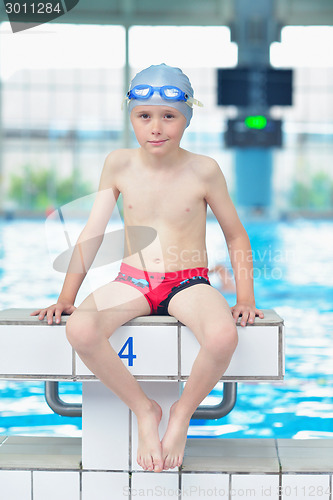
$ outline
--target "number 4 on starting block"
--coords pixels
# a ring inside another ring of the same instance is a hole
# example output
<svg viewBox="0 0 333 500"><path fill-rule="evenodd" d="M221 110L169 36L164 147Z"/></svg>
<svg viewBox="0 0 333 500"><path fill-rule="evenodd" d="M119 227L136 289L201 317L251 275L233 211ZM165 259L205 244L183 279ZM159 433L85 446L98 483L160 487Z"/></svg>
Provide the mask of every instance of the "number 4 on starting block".
<svg viewBox="0 0 333 500"><path fill-rule="evenodd" d="M133 337L129 337L119 352L118 355L121 359L128 359L128 366L133 366L133 360L137 357L133 352ZM127 348L127 353L124 354L124 353Z"/></svg>

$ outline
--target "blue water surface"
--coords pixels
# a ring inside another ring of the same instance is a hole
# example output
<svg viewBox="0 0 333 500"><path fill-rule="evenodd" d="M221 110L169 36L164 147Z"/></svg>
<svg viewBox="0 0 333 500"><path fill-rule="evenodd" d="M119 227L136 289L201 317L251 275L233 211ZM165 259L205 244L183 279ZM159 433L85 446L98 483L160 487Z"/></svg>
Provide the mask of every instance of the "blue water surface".
<svg viewBox="0 0 333 500"><path fill-rule="evenodd" d="M247 438L333 438L333 262L332 258L333 240L333 221L299 220L289 221L249 221L244 223L251 241L254 266L255 290L257 308L274 309L285 320L286 348L286 375L284 381L265 383L239 383L237 404L229 415L218 421L194 421L190 428L190 436L207 436ZM0 308L25 307L33 309L47 305L55 301L60 290L64 275L55 272L52 267L45 236L44 221L14 220L0 222ZM79 436L81 432L81 419L56 416L45 402L43 383L35 382L24 383L9 381L0 381L0 434ZM207 243L210 266L220 263L230 267L221 230L216 222L207 222ZM80 402L81 383L60 383L60 390L65 401ZM212 281L225 295L230 305L234 304L235 294L223 291L217 275L212 275ZM210 403L218 399L221 387L217 387L208 398Z"/></svg>

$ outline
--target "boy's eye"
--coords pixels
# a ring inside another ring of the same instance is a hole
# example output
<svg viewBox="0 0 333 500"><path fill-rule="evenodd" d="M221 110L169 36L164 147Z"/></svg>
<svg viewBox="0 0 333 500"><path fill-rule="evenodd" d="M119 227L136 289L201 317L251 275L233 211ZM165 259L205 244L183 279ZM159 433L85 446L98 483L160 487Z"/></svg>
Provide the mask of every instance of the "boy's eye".
<svg viewBox="0 0 333 500"><path fill-rule="evenodd" d="M144 119L148 119L149 117L149 115L145 113L144 113L139 116Z"/></svg>
<svg viewBox="0 0 333 500"><path fill-rule="evenodd" d="M167 114L164 116L168 119L170 119L174 117L174 115L172 114Z"/></svg>

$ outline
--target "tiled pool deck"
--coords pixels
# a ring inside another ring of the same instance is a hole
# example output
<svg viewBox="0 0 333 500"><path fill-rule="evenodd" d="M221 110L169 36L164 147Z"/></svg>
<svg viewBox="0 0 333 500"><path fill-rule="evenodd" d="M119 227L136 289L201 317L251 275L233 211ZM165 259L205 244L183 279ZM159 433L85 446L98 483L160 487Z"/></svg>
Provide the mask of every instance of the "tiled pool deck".
<svg viewBox="0 0 333 500"><path fill-rule="evenodd" d="M156 498L199 499L207 497L224 498L230 500L245 498L266 498L280 500L305 498L314 499L332 500L333 450L333 440L213 439L188 439L184 462L180 471L170 471L159 474L143 472L96 470L83 469L81 463L81 438L62 438L3 436L0 439L0 498L4 500L72 500L113 500L141 498Z"/></svg>

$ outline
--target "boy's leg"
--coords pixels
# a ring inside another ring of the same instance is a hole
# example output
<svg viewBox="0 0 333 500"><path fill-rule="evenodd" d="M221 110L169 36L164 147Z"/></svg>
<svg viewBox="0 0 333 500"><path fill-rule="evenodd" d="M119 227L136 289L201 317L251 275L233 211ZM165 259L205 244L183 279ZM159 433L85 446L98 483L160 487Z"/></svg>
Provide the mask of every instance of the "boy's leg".
<svg viewBox="0 0 333 500"><path fill-rule="evenodd" d="M165 469L181 466L184 451L189 423L191 416L202 401L215 386L229 365L233 353L237 345L237 329L228 304L222 295L214 288L208 285L200 284L188 288L178 293L171 299L168 310L170 315L174 316L185 325L189 327L195 335L201 347L197 357L194 362L190 375L185 385L184 390L179 400L171 407L168 427L162 442L162 450Z"/></svg>
<svg viewBox="0 0 333 500"><path fill-rule="evenodd" d="M161 410L158 404L147 397L136 380L130 373L110 344L108 339L116 329L134 317L150 314L150 307L144 295L133 287L119 282L113 282L102 287L87 297L68 319L66 328L67 338L87 367L113 392L137 415L139 436L138 463L145 469L158 471L162 470L161 446L158 433L158 427L161 417Z"/></svg>

